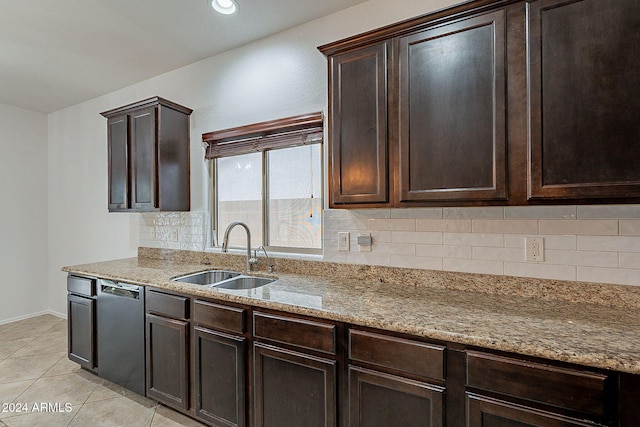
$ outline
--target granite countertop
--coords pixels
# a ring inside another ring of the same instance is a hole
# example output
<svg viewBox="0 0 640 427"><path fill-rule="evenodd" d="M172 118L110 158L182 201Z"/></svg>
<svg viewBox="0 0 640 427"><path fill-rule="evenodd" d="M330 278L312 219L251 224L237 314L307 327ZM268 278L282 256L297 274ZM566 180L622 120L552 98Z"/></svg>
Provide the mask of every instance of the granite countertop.
<svg viewBox="0 0 640 427"><path fill-rule="evenodd" d="M624 372L640 374L640 310L637 304L638 290L613 286L595 287L589 294L591 299L569 298L573 293L565 290L575 285L524 279L513 280L513 286L496 276L417 272L329 263L281 262L283 268L271 275L260 272L256 274L278 278L274 282L252 290L230 290L173 282L172 278L194 272L217 268L242 270L245 258L237 256L189 256L187 252L161 259L156 252L150 250L138 254L147 256L67 267L63 271L122 281L205 297L409 334L435 339ZM593 302L620 301L619 306ZM463 284L472 290L457 289ZM551 292L559 298L550 297Z"/></svg>

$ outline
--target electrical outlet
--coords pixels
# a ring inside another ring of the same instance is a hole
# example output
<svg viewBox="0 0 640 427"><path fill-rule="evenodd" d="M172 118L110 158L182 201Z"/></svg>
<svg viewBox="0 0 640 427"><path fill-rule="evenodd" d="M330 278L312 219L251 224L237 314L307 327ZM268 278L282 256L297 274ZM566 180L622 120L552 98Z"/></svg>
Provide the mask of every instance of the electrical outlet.
<svg viewBox="0 0 640 427"><path fill-rule="evenodd" d="M179 241L178 240L178 229L176 228L172 228L170 232L170 241L175 242Z"/></svg>
<svg viewBox="0 0 640 427"><path fill-rule="evenodd" d="M152 229L151 227L150 237L151 235L151 240L156 240L156 230L154 226Z"/></svg>
<svg viewBox="0 0 640 427"><path fill-rule="evenodd" d="M525 257L526 261L536 262L540 262L544 261L544 239L537 237L529 237L525 239Z"/></svg>
<svg viewBox="0 0 640 427"><path fill-rule="evenodd" d="M350 233L348 232L338 232L338 250L341 251L349 251L350 249Z"/></svg>

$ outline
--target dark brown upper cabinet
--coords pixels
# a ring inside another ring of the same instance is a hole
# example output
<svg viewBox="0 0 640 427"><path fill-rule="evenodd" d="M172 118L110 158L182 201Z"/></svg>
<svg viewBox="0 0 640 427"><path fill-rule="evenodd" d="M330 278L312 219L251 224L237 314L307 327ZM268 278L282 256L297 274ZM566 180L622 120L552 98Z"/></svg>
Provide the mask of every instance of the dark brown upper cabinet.
<svg viewBox="0 0 640 427"><path fill-rule="evenodd" d="M531 161L529 166L530 184L528 197L532 199L585 198L619 198L640 196L640 96L640 2L636 0L561 0L545 0L528 3L530 115L529 120Z"/></svg>
<svg viewBox="0 0 640 427"><path fill-rule="evenodd" d="M161 98L155 97L101 113L107 119L108 137L108 166L109 176L108 207L110 212L124 211L129 212L156 211L186 211L190 210L189 117L192 110Z"/></svg>
<svg viewBox="0 0 640 427"><path fill-rule="evenodd" d="M330 88L331 94L330 132L331 136L330 157L331 205L348 203L364 203L385 204L389 202L388 169L387 94L387 75L389 43L385 42L329 57L332 84Z"/></svg>
<svg viewBox="0 0 640 427"><path fill-rule="evenodd" d="M505 80L506 58L505 15L503 9L493 13L486 14L400 37L398 54L399 98L399 171L400 201L465 200L504 200L507 195L506 171Z"/></svg>
<svg viewBox="0 0 640 427"><path fill-rule="evenodd" d="M331 207L375 207L517 205L560 203L637 203L640 199L640 96L640 30L640 3L636 0L474 0L318 47L329 58L329 127Z"/></svg>

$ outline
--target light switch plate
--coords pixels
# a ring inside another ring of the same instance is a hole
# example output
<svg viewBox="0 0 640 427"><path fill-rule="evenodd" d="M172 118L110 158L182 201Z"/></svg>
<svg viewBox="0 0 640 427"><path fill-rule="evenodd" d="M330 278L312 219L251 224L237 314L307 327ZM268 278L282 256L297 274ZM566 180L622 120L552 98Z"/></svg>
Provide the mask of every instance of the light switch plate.
<svg viewBox="0 0 640 427"><path fill-rule="evenodd" d="M350 247L350 233L348 232L338 232L338 250L341 251L349 251Z"/></svg>

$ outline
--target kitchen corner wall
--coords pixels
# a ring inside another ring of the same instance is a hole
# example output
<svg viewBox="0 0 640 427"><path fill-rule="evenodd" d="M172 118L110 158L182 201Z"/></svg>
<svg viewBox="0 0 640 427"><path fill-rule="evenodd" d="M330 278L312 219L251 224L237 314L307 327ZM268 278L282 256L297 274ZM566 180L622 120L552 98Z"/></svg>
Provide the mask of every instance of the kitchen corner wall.
<svg viewBox="0 0 640 427"><path fill-rule="evenodd" d="M139 230L140 246L167 249L177 249L195 251L204 251L206 243L206 230L208 230L208 214L203 211L185 212L145 213L140 215Z"/></svg>
<svg viewBox="0 0 640 427"><path fill-rule="evenodd" d="M47 153L47 115L36 112L0 104L0 197L2 201L0 213L0 264L2 268L2 279L0 283L0 323L35 313L43 312L48 308L47 293Z"/></svg>

